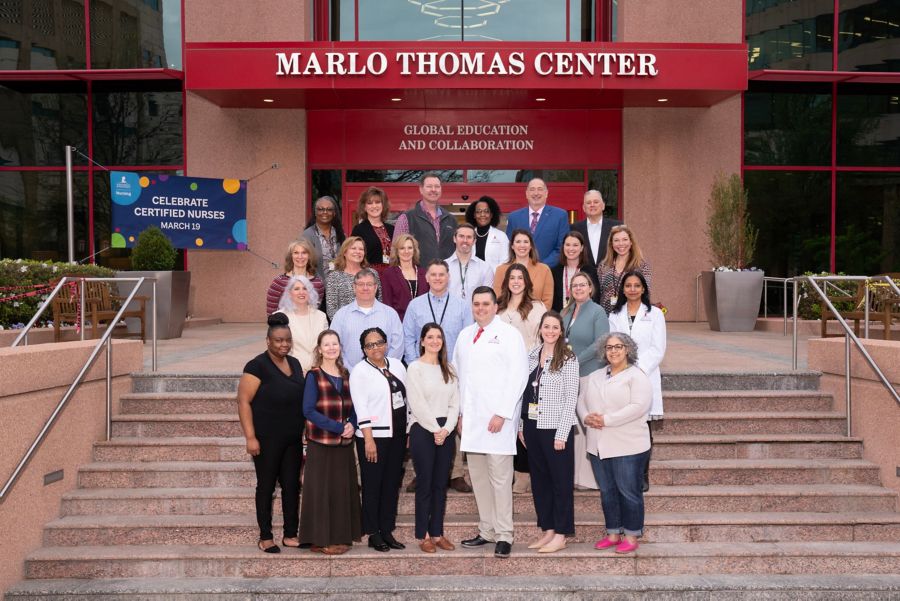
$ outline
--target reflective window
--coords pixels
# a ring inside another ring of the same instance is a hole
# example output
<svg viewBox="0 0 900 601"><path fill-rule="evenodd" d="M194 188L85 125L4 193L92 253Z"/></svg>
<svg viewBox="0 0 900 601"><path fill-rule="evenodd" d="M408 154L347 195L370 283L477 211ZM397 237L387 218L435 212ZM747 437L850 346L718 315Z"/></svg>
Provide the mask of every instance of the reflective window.
<svg viewBox="0 0 900 601"><path fill-rule="evenodd" d="M94 160L104 165L177 165L183 162L182 94L179 80L168 84L151 82L157 89L145 90L146 85L138 83L129 86L102 84L95 84L93 97L94 133Z"/></svg>
<svg viewBox="0 0 900 601"><path fill-rule="evenodd" d="M900 271L900 173L858 173L839 172L837 176L837 188L836 270L850 274L869 275Z"/></svg>
<svg viewBox="0 0 900 601"><path fill-rule="evenodd" d="M900 7L897 0L875 0L850 2L843 0L840 5L848 8L839 12L838 57L838 69L844 71L900 71Z"/></svg>
<svg viewBox="0 0 900 601"><path fill-rule="evenodd" d="M746 0L746 30L750 69L832 70L832 63L834 0Z"/></svg>
<svg viewBox="0 0 900 601"><path fill-rule="evenodd" d="M467 170L467 181L483 183L526 183L535 178L542 178L546 183L559 182L582 182L584 178L584 171L580 169L562 170L547 170L538 169L534 170Z"/></svg>
<svg viewBox="0 0 900 601"><path fill-rule="evenodd" d="M783 85L751 82L751 87L745 95L745 164L754 165L831 165L831 102L830 85L806 85L792 84L788 87Z"/></svg>
<svg viewBox="0 0 900 601"><path fill-rule="evenodd" d="M837 160L839 165L848 166L900 166L900 86L881 85L877 86L848 85L839 87L837 106L838 117Z"/></svg>
<svg viewBox="0 0 900 601"><path fill-rule="evenodd" d="M314 216L309 208L314 200L326 195L332 197L337 201L340 209L342 198L342 183L340 170L311 170L311 189L312 193L307 210L308 227L314 220Z"/></svg>
<svg viewBox="0 0 900 601"><path fill-rule="evenodd" d="M749 193L749 210L752 223L760 230L754 264L765 270L766 275L777 277L793 276L808 271L826 271L830 263L830 172L745 171L744 181Z"/></svg>
<svg viewBox="0 0 900 601"><path fill-rule="evenodd" d="M84 85L67 83L37 84L21 82L12 87L0 85L0 166L60 166L65 164L64 145L72 145L86 152L87 126L86 94Z"/></svg>
<svg viewBox="0 0 900 601"><path fill-rule="evenodd" d="M615 218L618 216L618 175L616 170L592 170L588 172L588 184L587 189L599 190L603 198L605 207L603 215Z"/></svg>
<svg viewBox="0 0 900 601"><path fill-rule="evenodd" d="M182 69L181 34L181 0L159 0L155 1L135 0L91 0L90 6L91 67L100 69L151 68L165 68Z"/></svg>
<svg viewBox="0 0 900 601"><path fill-rule="evenodd" d="M64 172L12 171L0 171L0 257L9 257L64 261L68 260L68 238L66 204L66 184ZM87 225L88 221L87 196L87 174L77 171L74 175L74 195L75 251L76 261L88 255Z"/></svg>
<svg viewBox="0 0 900 601"><path fill-rule="evenodd" d="M361 182L382 183L415 183L417 186L421 177L428 171L432 171L440 175L443 182L463 182L463 170L457 170L440 169L430 170L422 170L410 169L408 170L347 170L346 177L348 182L357 183Z"/></svg>
<svg viewBox="0 0 900 601"><path fill-rule="evenodd" d="M20 1L0 2L0 70L34 70L85 69L85 21L83 0L68 0L24 2Z"/></svg>

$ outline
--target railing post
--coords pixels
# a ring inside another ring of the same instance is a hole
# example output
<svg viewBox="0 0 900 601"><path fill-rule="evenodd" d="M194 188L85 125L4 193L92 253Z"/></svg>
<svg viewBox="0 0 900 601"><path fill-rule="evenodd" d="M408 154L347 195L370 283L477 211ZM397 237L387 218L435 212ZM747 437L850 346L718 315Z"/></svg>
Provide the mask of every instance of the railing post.
<svg viewBox="0 0 900 601"><path fill-rule="evenodd" d="M783 336L786 336L787 332L787 298L788 280L786 277L783 282Z"/></svg>
<svg viewBox="0 0 900 601"><path fill-rule="evenodd" d="M158 315L157 306L157 283L156 279L152 279L152 315L153 315L151 332L152 334L152 350L151 371L156 372L157 370L157 319Z"/></svg>
<svg viewBox="0 0 900 601"><path fill-rule="evenodd" d="M85 291L86 287L84 278L80 278L80 296L79 300L80 306L79 322L80 332L80 339L82 342L85 338ZM97 327L95 323L93 327Z"/></svg>
<svg viewBox="0 0 900 601"><path fill-rule="evenodd" d="M65 167L66 189L66 208L67 230L67 246L68 262L74 265L75 261L74 226L74 195L73 172L73 155L74 147L66 144L65 149Z"/></svg>
<svg viewBox="0 0 900 601"><path fill-rule="evenodd" d="M112 372L111 345L111 336L106 339L106 439L108 442L111 438L111 422L112 400L112 392L111 388Z"/></svg>
<svg viewBox="0 0 900 601"><path fill-rule="evenodd" d="M796 371L798 363L798 312L799 296L798 292L799 288L796 279L794 280L793 299L793 312L792 355L792 369Z"/></svg>
<svg viewBox="0 0 900 601"><path fill-rule="evenodd" d="M845 384L846 406L846 421L847 437L852 436L851 429L852 423L851 370L851 340L849 335L845 335Z"/></svg>
<svg viewBox="0 0 900 601"><path fill-rule="evenodd" d="M767 309L768 305L767 301L768 285L768 280L764 277L764 289L763 293L764 307L764 319L767 318Z"/></svg>
<svg viewBox="0 0 900 601"><path fill-rule="evenodd" d="M866 279L864 283L865 288L864 295L864 338L867 339L869 338L869 304L870 300L869 279ZM890 324L887 325L890 327Z"/></svg>

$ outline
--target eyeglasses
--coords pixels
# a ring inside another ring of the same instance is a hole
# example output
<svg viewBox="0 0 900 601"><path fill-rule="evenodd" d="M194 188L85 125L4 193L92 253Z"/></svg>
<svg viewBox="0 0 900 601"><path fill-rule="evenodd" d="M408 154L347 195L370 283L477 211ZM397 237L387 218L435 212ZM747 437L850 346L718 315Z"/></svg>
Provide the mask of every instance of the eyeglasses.
<svg viewBox="0 0 900 601"><path fill-rule="evenodd" d="M373 282L368 282L358 281L353 284L357 287L362 288L371 288L376 286L377 285Z"/></svg>
<svg viewBox="0 0 900 601"><path fill-rule="evenodd" d="M606 345L604 349L608 352L615 351L617 352L621 351L625 349L625 345L621 344L617 344L613 345Z"/></svg>
<svg viewBox="0 0 900 601"><path fill-rule="evenodd" d="M580 288L585 288L589 286L589 284L584 282L579 282L581 283L574 283L569 286L573 289Z"/></svg>
<svg viewBox="0 0 900 601"><path fill-rule="evenodd" d="M317 213L334 213L335 209L332 207L327 207L321 206L323 207L316 207L316 209L315 209Z"/></svg>
<svg viewBox="0 0 900 601"><path fill-rule="evenodd" d="M382 340L381 341L373 342L364 344L364 349L367 350L372 350L378 348L380 348L386 345L386 341Z"/></svg>
<svg viewBox="0 0 900 601"><path fill-rule="evenodd" d="M489 209L476 209L473 214L480 215L492 215L492 211Z"/></svg>

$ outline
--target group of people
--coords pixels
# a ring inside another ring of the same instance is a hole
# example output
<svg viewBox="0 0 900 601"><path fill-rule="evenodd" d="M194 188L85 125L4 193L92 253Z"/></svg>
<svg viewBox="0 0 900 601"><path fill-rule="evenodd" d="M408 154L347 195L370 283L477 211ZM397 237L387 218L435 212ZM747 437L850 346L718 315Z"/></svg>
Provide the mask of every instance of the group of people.
<svg viewBox="0 0 900 601"><path fill-rule="evenodd" d="M284 272L274 279L267 293L269 324L266 351L247 364L238 389L240 419L257 472L256 502L261 551L279 552L271 531L273 492L280 482L284 515L283 547L307 546L325 554L343 554L366 533L369 547L379 551L405 548L393 535L407 448L415 471L415 535L426 554L455 548L442 532L448 483L459 492L474 492L480 519L478 533L460 544L471 548L493 543L496 557L509 557L513 540L512 491L531 491L542 535L528 546L546 554L561 550L574 532L574 487L599 489L608 535L594 546L622 553L634 552L643 528L643 493L649 486L648 470L652 441L650 422L663 416L659 366L665 352L665 321L661 310L650 303L650 267L628 227L605 216L602 195L593 189L584 196L585 220L570 226L565 210L547 204L547 184L539 178L527 183L527 206L508 215L506 233L497 228L502 215L495 200L485 196L468 206L463 224L440 206L441 179L430 172L419 181L420 201L390 225L385 191L371 187L359 198L353 232L344 237L333 197L316 200L312 224L287 249ZM304 435L307 444L301 500L300 471Z"/></svg>

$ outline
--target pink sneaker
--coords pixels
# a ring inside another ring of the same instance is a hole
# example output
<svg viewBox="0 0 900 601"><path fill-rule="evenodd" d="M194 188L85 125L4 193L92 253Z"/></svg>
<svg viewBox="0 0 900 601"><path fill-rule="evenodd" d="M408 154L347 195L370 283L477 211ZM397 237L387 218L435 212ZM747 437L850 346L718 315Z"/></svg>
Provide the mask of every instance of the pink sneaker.
<svg viewBox="0 0 900 601"><path fill-rule="evenodd" d="M594 546L595 550L605 550L619 545L621 541L613 541L608 537L603 539L596 542Z"/></svg>
<svg viewBox="0 0 900 601"><path fill-rule="evenodd" d="M632 543L626 540L627 539L622 539L620 543L615 547L615 552L619 554L625 554L633 552L637 550L640 545L636 542Z"/></svg>

